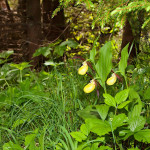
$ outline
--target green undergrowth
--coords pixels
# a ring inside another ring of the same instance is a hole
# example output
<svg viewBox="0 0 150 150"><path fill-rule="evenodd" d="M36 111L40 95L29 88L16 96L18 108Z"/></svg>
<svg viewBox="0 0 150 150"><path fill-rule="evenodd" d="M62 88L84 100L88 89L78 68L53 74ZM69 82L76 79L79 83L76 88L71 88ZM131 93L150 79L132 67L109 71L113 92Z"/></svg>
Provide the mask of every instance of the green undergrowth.
<svg viewBox="0 0 150 150"><path fill-rule="evenodd" d="M97 101L97 97L94 99L91 98L93 95L88 96L82 92L82 88L85 83L85 77L79 77L77 74L77 67L71 60L68 65L66 64L56 67L48 71L43 70L39 72L32 71L27 67L23 68L20 76L20 72L15 65L9 64L4 65L1 69L1 74L0 105L0 144L1 150L3 144L11 141L22 146L22 148L26 146L24 142L26 136L32 134L36 130L38 130L35 140L39 145L38 139L45 129L44 142L46 146L45 149L54 149L56 141L62 136L60 133L60 125L66 128L69 132L77 129L82 121L79 118L76 113L78 110L82 110L84 106L89 104L93 104ZM9 145L5 144L6 148Z"/></svg>
<svg viewBox="0 0 150 150"><path fill-rule="evenodd" d="M149 149L150 137L150 80L150 66L146 58L147 63L142 63L145 56L141 55L135 60L135 65L128 64L128 45L122 50L120 62L113 60L113 42L108 42L97 51L94 44L89 57L87 54L84 58L80 56L73 57L79 60L70 59L65 62L56 62L53 60L45 61L42 71L31 70L29 62L21 62L20 64L8 63L8 58L14 51L4 52L0 57L2 57L0 71L0 149L5 150L91 150L104 150L109 149L122 150L129 149L127 150ZM38 49L39 54L40 56L42 51L45 55L45 49Z"/></svg>

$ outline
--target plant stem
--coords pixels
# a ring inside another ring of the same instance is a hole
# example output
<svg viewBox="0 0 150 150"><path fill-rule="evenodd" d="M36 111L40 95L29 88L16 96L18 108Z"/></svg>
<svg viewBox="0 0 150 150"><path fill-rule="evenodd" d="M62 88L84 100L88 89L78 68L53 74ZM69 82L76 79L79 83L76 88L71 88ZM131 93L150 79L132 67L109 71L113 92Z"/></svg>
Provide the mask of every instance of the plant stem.
<svg viewBox="0 0 150 150"><path fill-rule="evenodd" d="M4 80L8 87L9 87L9 85L6 79L4 77Z"/></svg>
<svg viewBox="0 0 150 150"><path fill-rule="evenodd" d="M22 70L20 70L20 82L22 82Z"/></svg>
<svg viewBox="0 0 150 150"><path fill-rule="evenodd" d="M128 88L127 77L125 75L124 79L125 77L126 86L128 90Z"/></svg>
<svg viewBox="0 0 150 150"><path fill-rule="evenodd" d="M113 137L113 141L115 146L115 150L117 150L116 145L115 136L113 130L111 120L110 122L111 128Z"/></svg>

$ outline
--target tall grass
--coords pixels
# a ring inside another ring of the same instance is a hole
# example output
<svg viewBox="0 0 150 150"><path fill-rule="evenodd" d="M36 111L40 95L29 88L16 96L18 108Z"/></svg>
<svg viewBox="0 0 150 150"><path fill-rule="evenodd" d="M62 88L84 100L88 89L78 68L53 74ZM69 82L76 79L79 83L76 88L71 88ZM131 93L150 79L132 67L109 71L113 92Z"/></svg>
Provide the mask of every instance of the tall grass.
<svg viewBox="0 0 150 150"><path fill-rule="evenodd" d="M38 128L39 130L39 135L46 128L46 135L44 141L47 149L54 149L55 143L62 135L60 133L60 125L64 127L69 131L77 130L77 129L82 121L79 119L76 112L84 107L84 106L95 102L97 98L92 99L93 95L85 95L82 89L86 82L86 77L78 76L77 71L78 66L71 63L70 64L56 67L46 72L45 71L37 72L31 71L27 69L23 70L22 82L19 82L17 75L13 76L11 82L8 82L9 86L5 86L1 88L0 97L0 149L2 149L2 145L10 140L15 143L18 143L23 146L23 143L26 135L30 133L34 130Z"/></svg>

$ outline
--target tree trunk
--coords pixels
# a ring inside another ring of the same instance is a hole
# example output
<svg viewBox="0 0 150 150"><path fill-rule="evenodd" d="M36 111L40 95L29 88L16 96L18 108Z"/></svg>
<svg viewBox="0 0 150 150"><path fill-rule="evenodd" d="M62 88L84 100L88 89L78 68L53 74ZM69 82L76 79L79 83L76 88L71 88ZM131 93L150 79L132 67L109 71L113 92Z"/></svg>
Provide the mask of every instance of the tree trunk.
<svg viewBox="0 0 150 150"><path fill-rule="evenodd" d="M18 15L19 14L21 18L21 22L24 23L26 23L27 16L26 18L27 14L26 13L26 6L27 0L18 0L18 9L17 7L18 11Z"/></svg>
<svg viewBox="0 0 150 150"><path fill-rule="evenodd" d="M124 26L123 29L122 41L121 46L121 50L129 43L128 51L130 51L131 46L133 43L133 46L130 54L130 58L132 58L136 56L136 52L135 45L133 42L134 42L134 36L133 35L131 26L128 19L127 18Z"/></svg>
<svg viewBox="0 0 150 150"><path fill-rule="evenodd" d="M142 10L137 13L137 16L139 17L135 18L136 17L132 15L134 14L130 14L126 17L128 18L125 23L125 25L123 29L123 34L122 38L121 51L129 42L129 49L127 50L130 50L132 43L133 45L130 55L130 58L132 58L136 57L139 52L140 52L140 47L139 49L141 35L142 29L142 25L144 22L144 11ZM130 19L130 24L129 22Z"/></svg>
<svg viewBox="0 0 150 150"><path fill-rule="evenodd" d="M40 0L27 0L27 6L26 4L27 8L27 34L28 40L27 38L28 44L28 52L26 52L27 54L28 59L26 60L31 61L33 54L35 51L35 50L39 48L39 46L41 38L41 15ZM39 62L39 58L37 57L33 59L31 63L35 67L37 66Z"/></svg>
<svg viewBox="0 0 150 150"><path fill-rule="evenodd" d="M135 42L137 53L141 52L140 51L140 46L139 48L141 35L142 29L142 25L144 22L144 10L140 10L137 15L138 15L137 21L135 23L137 27L135 30Z"/></svg>
<svg viewBox="0 0 150 150"><path fill-rule="evenodd" d="M43 0L42 6L43 8L43 23L50 23L51 17L52 11L51 13L52 9L52 2L54 1L50 0Z"/></svg>

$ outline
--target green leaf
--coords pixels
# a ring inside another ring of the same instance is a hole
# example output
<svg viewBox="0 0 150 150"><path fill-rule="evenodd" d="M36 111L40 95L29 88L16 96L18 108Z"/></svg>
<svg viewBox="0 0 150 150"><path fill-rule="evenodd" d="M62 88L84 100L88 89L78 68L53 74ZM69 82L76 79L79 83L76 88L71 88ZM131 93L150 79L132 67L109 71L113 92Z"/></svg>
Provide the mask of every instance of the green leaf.
<svg viewBox="0 0 150 150"><path fill-rule="evenodd" d="M101 120L105 120L107 116L109 110L109 106L104 104L100 104L102 105L96 105L96 109L101 117L103 119Z"/></svg>
<svg viewBox="0 0 150 150"><path fill-rule="evenodd" d="M99 54L100 54L99 60L98 61L96 65L96 70L98 75L102 82L102 86L105 87L105 82L107 78L107 77L110 72L112 68L112 47L111 42L107 42L100 50Z"/></svg>
<svg viewBox="0 0 150 150"><path fill-rule="evenodd" d="M71 39L70 39L66 41L65 41L60 44L56 46L55 45L54 54L57 54L59 56L63 56L64 52L66 51L67 47L68 46L75 49L78 45L79 44L75 41Z"/></svg>
<svg viewBox="0 0 150 150"><path fill-rule="evenodd" d="M125 114L121 114L114 116L114 117L112 121L112 129L114 130L118 127L119 127L123 126L125 121L126 121L126 117L127 118Z"/></svg>
<svg viewBox="0 0 150 150"><path fill-rule="evenodd" d="M74 138L75 138L76 141L81 142L84 140L86 140L87 136L83 135L85 134L81 132L71 132L70 135Z"/></svg>
<svg viewBox="0 0 150 150"><path fill-rule="evenodd" d="M38 129L36 129L33 134L30 134L25 137L25 145L26 147L30 146L30 144L34 143L34 140L38 132Z"/></svg>
<svg viewBox="0 0 150 150"><path fill-rule="evenodd" d="M132 101L126 101L122 103L116 108L121 109L123 108L130 103Z"/></svg>
<svg viewBox="0 0 150 150"><path fill-rule="evenodd" d="M119 63L119 70L121 74L125 77L125 70L127 66L127 61L129 56L128 52L128 48L129 44L127 44L122 50L121 55L121 59Z"/></svg>
<svg viewBox="0 0 150 150"><path fill-rule="evenodd" d="M113 150L111 147L107 146L99 146L101 147L97 150Z"/></svg>
<svg viewBox="0 0 150 150"><path fill-rule="evenodd" d="M14 67L22 71L22 70L31 66L30 64L29 66L29 62L23 62L19 64L10 64L10 66Z"/></svg>
<svg viewBox="0 0 150 150"><path fill-rule="evenodd" d="M0 58L7 59L10 55L14 54L14 51L12 50L8 50L10 51L5 51L0 53Z"/></svg>
<svg viewBox="0 0 150 150"><path fill-rule="evenodd" d="M27 135L25 138L25 146L27 146L28 147L34 140L36 136L36 134L29 134L31 135Z"/></svg>
<svg viewBox="0 0 150 150"><path fill-rule="evenodd" d="M23 150L25 149L21 148L21 146L17 144L15 144L11 141L9 141L9 142L4 144L3 146L3 150Z"/></svg>
<svg viewBox="0 0 150 150"><path fill-rule="evenodd" d="M54 66L63 65L64 63L65 62L56 63L50 60L49 61L45 61L44 65L47 66Z"/></svg>
<svg viewBox="0 0 150 150"><path fill-rule="evenodd" d="M55 62L54 62L50 60L51 61L46 61L44 64L44 65L49 66L56 66Z"/></svg>
<svg viewBox="0 0 150 150"><path fill-rule="evenodd" d="M64 53L67 48L66 46L62 46L58 45L60 46L56 46L54 50L54 54L57 54L59 56L63 56Z"/></svg>
<svg viewBox="0 0 150 150"><path fill-rule="evenodd" d="M116 94L115 99L116 103L119 104L125 101L126 101L126 100L128 97L129 90L128 89L124 89L126 90L121 91Z"/></svg>
<svg viewBox="0 0 150 150"><path fill-rule="evenodd" d="M134 132L132 132L129 130L127 130L127 134L122 138L124 141L128 139L130 136L134 135Z"/></svg>
<svg viewBox="0 0 150 150"><path fill-rule="evenodd" d="M25 123L26 119L18 119L13 123L12 127L13 129L24 123Z"/></svg>
<svg viewBox="0 0 150 150"><path fill-rule="evenodd" d="M144 129L146 130L142 130L134 134L134 137L137 141L146 143L150 143L150 129Z"/></svg>
<svg viewBox="0 0 150 150"><path fill-rule="evenodd" d="M95 40L93 44L92 50L90 52L90 59L94 64L96 52L96 43L99 38L99 35Z"/></svg>
<svg viewBox="0 0 150 150"><path fill-rule="evenodd" d="M59 45L61 47L68 46L75 49L76 48L78 48L76 47L80 44L75 41L71 39L68 40L63 42Z"/></svg>
<svg viewBox="0 0 150 150"><path fill-rule="evenodd" d="M110 106L116 107L116 103L114 98L109 94L103 94L103 96L105 99L105 103Z"/></svg>
<svg viewBox="0 0 150 150"><path fill-rule="evenodd" d="M92 119L87 119L85 120L86 124L88 127L90 131L100 136L107 134L111 131L111 129L109 123L107 121L103 121L99 119L96 119L92 118L94 119L90 118Z"/></svg>
<svg viewBox="0 0 150 150"><path fill-rule="evenodd" d="M96 110L96 107L95 110L93 105L90 105L88 106L84 109L77 112L78 115L85 120L85 119L92 118L98 118L99 116L99 115Z"/></svg>
<svg viewBox="0 0 150 150"><path fill-rule="evenodd" d="M87 8L89 9L94 8L94 5L91 0L86 0L84 1L85 3Z"/></svg>
<svg viewBox="0 0 150 150"><path fill-rule="evenodd" d="M134 117L129 119L128 121L129 125L129 128L132 132L136 132L144 128L144 123L145 125L146 119L144 117L140 116L134 116Z"/></svg>
<svg viewBox="0 0 150 150"><path fill-rule="evenodd" d="M46 128L47 130L46 126L43 130L43 131L40 136L39 138L40 150L44 150L44 140L46 132Z"/></svg>
<svg viewBox="0 0 150 150"><path fill-rule="evenodd" d="M142 102L141 102L139 94L133 89L131 87L129 94L129 99L134 102L134 106L130 109L132 110L128 112L130 113L128 114L129 118L134 118L136 116L140 116L142 108Z"/></svg>
<svg viewBox="0 0 150 150"><path fill-rule="evenodd" d="M80 130L84 135L88 136L89 132L89 130L86 125L87 124L83 124L80 126Z"/></svg>
<svg viewBox="0 0 150 150"><path fill-rule="evenodd" d="M52 48L48 47L40 47L40 48L36 50L37 51L33 54L33 58L34 57L41 55L45 56L46 58L51 52Z"/></svg>
<svg viewBox="0 0 150 150"><path fill-rule="evenodd" d="M137 148L137 147L135 148L130 148L127 150L141 150Z"/></svg>
<svg viewBox="0 0 150 150"><path fill-rule="evenodd" d="M147 100L145 99L150 99L150 87L148 87L144 92L144 99Z"/></svg>

